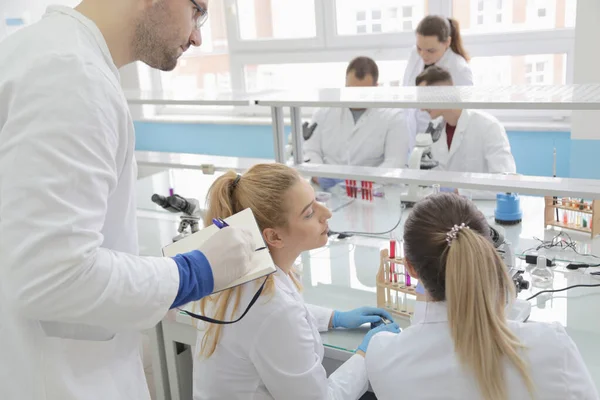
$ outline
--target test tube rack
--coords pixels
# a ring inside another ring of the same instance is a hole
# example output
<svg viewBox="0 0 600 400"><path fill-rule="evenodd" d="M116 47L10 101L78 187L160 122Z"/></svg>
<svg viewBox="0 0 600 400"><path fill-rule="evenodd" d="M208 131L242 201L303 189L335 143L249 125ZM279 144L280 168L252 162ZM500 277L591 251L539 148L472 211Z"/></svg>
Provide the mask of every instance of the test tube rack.
<svg viewBox="0 0 600 400"><path fill-rule="evenodd" d="M361 199L365 201L373 202L374 197L382 197L381 185L378 185L373 182L369 181L361 181L346 179L345 181L344 188L346 192L347 197L357 199Z"/></svg>
<svg viewBox="0 0 600 400"><path fill-rule="evenodd" d="M562 198L557 198L545 196L545 226L554 226L572 230L591 234L592 239L600 233L600 200L595 200L587 202L580 199ZM557 219L557 209L559 214Z"/></svg>
<svg viewBox="0 0 600 400"><path fill-rule="evenodd" d="M390 258L388 249L382 249L380 253L380 264L376 278L376 284L377 306L384 309L393 314L405 318L410 318L414 313L414 308L416 300L415 286L406 283L406 272L403 258Z"/></svg>

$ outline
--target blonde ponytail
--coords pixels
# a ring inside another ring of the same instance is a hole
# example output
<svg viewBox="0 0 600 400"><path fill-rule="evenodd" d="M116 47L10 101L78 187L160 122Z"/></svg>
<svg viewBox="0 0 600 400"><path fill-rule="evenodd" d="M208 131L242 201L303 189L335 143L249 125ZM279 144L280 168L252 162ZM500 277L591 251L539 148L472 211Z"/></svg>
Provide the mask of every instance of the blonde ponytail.
<svg viewBox="0 0 600 400"><path fill-rule="evenodd" d="M301 179L296 171L284 165L283 164L258 164L249 169L245 174L239 176L233 171L229 171L216 179L209 190L207 198L207 211L204 218L204 226L212 224L212 218L226 218L247 208L251 208L255 216L259 228L263 231L268 228L285 226L287 222L286 218L285 195L292 186ZM194 310L199 308L201 315L206 315L209 308L213 318L219 320L235 319L239 308L243 286L239 286L205 298L193 305ZM200 356L208 358L214 353L221 337L223 325L213 324L204 324L205 333L198 352ZM270 275L260 296L271 296L274 292L274 277ZM296 286L300 291L301 285L292 273L291 277ZM229 316L226 315L232 298L234 302ZM253 282L257 290L262 281Z"/></svg>
<svg viewBox="0 0 600 400"><path fill-rule="evenodd" d="M507 326L505 315L505 305L507 298L514 298L514 287L505 266L490 241L470 229L460 230L447 251L446 272L446 296L449 326L459 360L473 372L485 400L499 400L507 399L507 389L504 374L505 356L518 370L531 395L533 396L533 384L526 364L519 354L524 347Z"/></svg>
<svg viewBox="0 0 600 400"><path fill-rule="evenodd" d="M506 400L508 391L504 374L505 361L512 363L519 372L531 396L534 397L534 387L529 371L529 367L520 355L524 347L508 326L505 315L505 306L515 296L513 284L506 267L491 243L490 229L485 217L472 202L455 194L441 193L426 197L415 205L405 224L404 233L405 257L414 268L432 301L447 301L449 328L457 356L461 364L473 373L484 400Z"/></svg>

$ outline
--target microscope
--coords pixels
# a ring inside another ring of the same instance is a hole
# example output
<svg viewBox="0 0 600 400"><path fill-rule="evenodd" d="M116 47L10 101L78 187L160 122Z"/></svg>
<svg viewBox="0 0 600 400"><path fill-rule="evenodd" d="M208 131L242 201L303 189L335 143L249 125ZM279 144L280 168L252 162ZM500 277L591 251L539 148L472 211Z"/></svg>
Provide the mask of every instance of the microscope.
<svg viewBox="0 0 600 400"><path fill-rule="evenodd" d="M505 240L502 227L490 225L490 237L493 244L508 270L508 273L515 287L515 292L517 296L522 290L528 290L531 284L523 277L524 270L517 267L515 261L515 255L511 243ZM512 300L512 307L506 309L508 319L525 322L528 318L531 312L531 304L526 300L516 298Z"/></svg>
<svg viewBox="0 0 600 400"><path fill-rule="evenodd" d="M199 222L202 217L202 212L198 200L185 198L176 194L165 197L158 194L152 194L151 201L168 211L174 213L183 213L178 229L178 235L173 238L173 242L176 242L189 235L199 231Z"/></svg>
<svg viewBox="0 0 600 400"><path fill-rule="evenodd" d="M432 169L438 166L439 162L433 159L431 151L431 146L438 141L445 126L445 122L441 116L429 122L428 127L424 133L417 134L414 148L409 156L408 165L408 169L422 169L427 170ZM409 184L408 194L404 196L403 202L411 204L416 202L426 196L427 188L413 184Z"/></svg>

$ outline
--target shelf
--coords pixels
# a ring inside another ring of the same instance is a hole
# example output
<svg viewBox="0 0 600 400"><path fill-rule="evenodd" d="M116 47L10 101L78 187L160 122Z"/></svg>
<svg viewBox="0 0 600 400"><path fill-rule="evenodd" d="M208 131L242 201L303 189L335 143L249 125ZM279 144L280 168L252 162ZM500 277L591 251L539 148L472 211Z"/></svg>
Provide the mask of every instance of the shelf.
<svg viewBox="0 0 600 400"><path fill-rule="evenodd" d="M352 166L304 163L295 167L302 175L344 179L348 177L359 180L370 181L386 184L409 184L427 186L438 184L442 187L453 187L461 189L471 189L489 191L497 193L511 192L526 195L568 197L573 197L589 199L600 199L600 180L569 178L560 178L531 176L511 174L491 174L409 169Z"/></svg>
<svg viewBox="0 0 600 400"><path fill-rule="evenodd" d="M449 109L455 108L482 109L518 109L522 110L533 109L564 110L600 110L600 84L576 84L572 85L555 85L471 86L434 87L354 88L323 89L284 91L263 95L257 98L257 104L261 106L280 107L338 107L361 108L426 108Z"/></svg>
<svg viewBox="0 0 600 400"><path fill-rule="evenodd" d="M149 166L163 168L191 169L196 170L203 170L226 171L231 169L241 173L258 163L273 163L275 160L265 159L217 156L177 153L156 152L144 151L135 151L135 157L138 165L143 166Z"/></svg>
<svg viewBox="0 0 600 400"><path fill-rule="evenodd" d="M580 210L575 208L557 205L550 205L547 207L564 210L581 213L592 215L594 211L590 210Z"/></svg>
<svg viewBox="0 0 600 400"><path fill-rule="evenodd" d="M153 91L131 90L124 90L126 99L129 104L148 105L211 106L249 106L255 104L255 98L262 93L228 92L181 91Z"/></svg>
<svg viewBox="0 0 600 400"><path fill-rule="evenodd" d="M568 229L591 234L592 232L590 228L578 227L574 225L561 223L559 222L548 222L547 225L554 226L566 229Z"/></svg>

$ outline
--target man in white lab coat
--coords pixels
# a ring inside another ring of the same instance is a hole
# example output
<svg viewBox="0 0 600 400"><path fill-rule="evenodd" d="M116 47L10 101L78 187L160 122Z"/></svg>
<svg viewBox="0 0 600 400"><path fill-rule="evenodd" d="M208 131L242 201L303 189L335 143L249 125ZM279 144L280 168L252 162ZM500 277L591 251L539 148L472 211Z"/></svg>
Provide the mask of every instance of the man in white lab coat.
<svg viewBox="0 0 600 400"><path fill-rule="evenodd" d="M173 70L179 57L190 45L200 46L200 27L207 17L206 0L84 0L77 8L51 7L41 21L14 34L0 43L0 222L0 400L109 400L150 399L140 356L140 331L154 327L170 309L204 297L247 272L254 250L250 233L234 228L224 228L200 249L171 258L138 257L135 187L137 175L133 124L119 81L118 68L137 60L163 70Z"/></svg>
<svg viewBox="0 0 600 400"><path fill-rule="evenodd" d="M449 110L439 110L427 109L432 119L443 117L445 124L441 137L432 146L433 159L439 162L438 170L462 172L483 173L516 173L516 166L505 130L501 123L493 116L480 110L457 109ZM431 66L420 74L416 79L417 86L453 86L453 82L449 72L445 69L437 66ZM477 199L495 199L496 193L483 191L455 189L461 194Z"/></svg>
<svg viewBox="0 0 600 400"><path fill-rule="evenodd" d="M399 168L405 167L411 146L411 142L405 125L403 121L402 110L394 109L366 109L327 108L317 110L313 118L313 123L317 125L312 135L304 144L304 158L313 163L359 166ZM367 57L357 57L349 63L346 72L346 87L376 87L379 75L377 64L371 59ZM336 184L337 180L318 178L312 180L320 184L322 188L326 189Z"/></svg>

